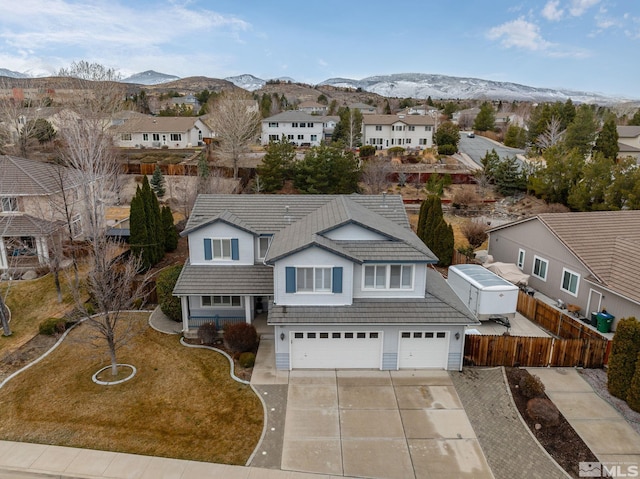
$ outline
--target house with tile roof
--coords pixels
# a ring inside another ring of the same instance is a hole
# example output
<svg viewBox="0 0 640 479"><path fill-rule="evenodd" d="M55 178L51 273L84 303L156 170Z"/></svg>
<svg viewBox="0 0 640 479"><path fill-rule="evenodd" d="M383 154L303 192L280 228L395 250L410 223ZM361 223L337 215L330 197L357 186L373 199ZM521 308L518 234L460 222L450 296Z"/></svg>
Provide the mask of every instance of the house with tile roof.
<svg viewBox="0 0 640 479"><path fill-rule="evenodd" d="M613 330L618 319L632 316L640 319L640 229L640 210L622 211L548 213L505 224L489 230L489 253L496 261L516 264L523 272L530 275L529 286L551 298L579 306L583 316L590 317L590 313L605 310L616 318L613 323Z"/></svg>
<svg viewBox="0 0 640 479"><path fill-rule="evenodd" d="M368 368L390 370L405 368L433 368L459 370L462 366L465 327L479 324L437 271L430 267L438 259L412 231L400 196L374 195L199 195L183 234L189 238L189 256L172 294L181 298L184 335L194 334L203 323L215 322L222 328L230 322L252 322L259 311L266 311L268 324L274 331L276 368L286 370L301 368Z"/></svg>
<svg viewBox="0 0 640 479"><path fill-rule="evenodd" d="M113 136L116 145L123 148L157 148L180 149L204 146L206 138L210 138L214 135L207 124L197 117L168 117L136 116L110 126L109 131Z"/></svg>
<svg viewBox="0 0 640 479"><path fill-rule="evenodd" d="M433 136L435 124L435 119L428 115L382 115L371 114L363 115L362 128L362 145L370 145L378 149L385 149L393 147L421 150L433 147Z"/></svg>
<svg viewBox="0 0 640 479"><path fill-rule="evenodd" d="M25 270L45 266L49 263L54 246L59 245L62 236L68 237L70 231L73 236L79 239L83 237L82 218L80 205L81 197L77 183L67 168L57 165L13 156L1 155L0 160L0 199L1 203L0 220L0 270ZM65 212L65 197L67 208Z"/></svg>
<svg viewBox="0 0 640 479"><path fill-rule="evenodd" d="M619 151L617 156L620 158L633 157L640 165L640 126L617 126Z"/></svg>

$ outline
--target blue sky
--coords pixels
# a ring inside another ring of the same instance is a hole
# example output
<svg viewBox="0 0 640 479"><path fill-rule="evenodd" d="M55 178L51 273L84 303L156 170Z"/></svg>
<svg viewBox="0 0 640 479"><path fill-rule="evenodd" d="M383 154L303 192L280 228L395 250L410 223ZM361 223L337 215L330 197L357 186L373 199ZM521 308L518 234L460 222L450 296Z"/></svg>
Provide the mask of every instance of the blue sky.
<svg viewBox="0 0 640 479"><path fill-rule="evenodd" d="M116 69L124 76L150 69L182 77L199 75L217 78L249 73L264 79L287 76L312 85L332 77L363 78L370 75L413 72L464 76L519 83L536 87L565 88L640 98L640 2L636 0L492 0L484 3L477 0L438 1L426 0L326 0L322 1L258 0L93 0L18 0L4 3L0 17L0 67L39 74L53 73L77 60L96 62Z"/></svg>

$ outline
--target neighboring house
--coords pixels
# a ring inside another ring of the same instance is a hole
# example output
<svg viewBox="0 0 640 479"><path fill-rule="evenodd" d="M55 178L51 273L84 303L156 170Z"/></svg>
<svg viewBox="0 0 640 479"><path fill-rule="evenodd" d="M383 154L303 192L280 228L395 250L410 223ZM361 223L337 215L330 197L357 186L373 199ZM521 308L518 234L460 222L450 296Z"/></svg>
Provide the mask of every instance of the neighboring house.
<svg viewBox="0 0 640 479"><path fill-rule="evenodd" d="M283 137L291 143L301 147L319 146L324 138L324 119L325 118L300 111L285 111L262 120L262 130L261 141L262 145L266 145L271 141L280 141Z"/></svg>
<svg viewBox="0 0 640 479"><path fill-rule="evenodd" d="M559 213L542 214L489 229L489 253L496 261L516 264L525 273L531 275L528 285L549 297L580 306L583 315L589 317L590 313L604 310L615 316L614 327L618 319L633 316L640 320L640 228L640 210L621 211Z"/></svg>
<svg viewBox="0 0 640 479"><path fill-rule="evenodd" d="M212 133L209 127L198 117L162 117L144 116L130 119L122 123L110 127L110 131L114 136L114 140L117 146L125 148L159 148L180 149L204 146L205 138L210 138Z"/></svg>
<svg viewBox="0 0 640 479"><path fill-rule="evenodd" d="M331 142L332 137L336 126L340 120L340 116L323 116L323 138L325 142Z"/></svg>
<svg viewBox="0 0 640 479"><path fill-rule="evenodd" d="M376 106L367 104L365 103L358 102L356 103L352 103L348 105L349 110L354 110L356 109L360 111L363 115L376 114L377 110Z"/></svg>
<svg viewBox="0 0 640 479"><path fill-rule="evenodd" d="M258 312L268 311L268 325L273 327L275 342L275 361L277 369L316 368L367 368L391 370L402 368L432 368L458 370L462 367L465 327L478 323L437 271L429 267L438 260L411 230L400 196L282 195L199 195L182 235L188 236L190 256L174 288L174 295L181 297L184 334L194 334L199 325L215 321L221 326L229 322L251 322Z"/></svg>
<svg viewBox="0 0 640 479"><path fill-rule="evenodd" d="M385 149L398 146L407 149L424 149L433 147L433 134L435 119L428 115L363 115L362 130L362 144L374 146L378 149Z"/></svg>
<svg viewBox="0 0 640 479"><path fill-rule="evenodd" d="M495 127L500 128L507 129L511 124L519 127L524 127L525 123L524 119L522 116L512 112L499 112L495 114Z"/></svg>
<svg viewBox="0 0 640 479"><path fill-rule="evenodd" d="M632 157L640 164L640 126L617 126L619 151L618 156L619 158Z"/></svg>
<svg viewBox="0 0 640 479"><path fill-rule="evenodd" d="M175 97L171 99L172 106L176 106L183 105L190 110L196 113L200 110L201 106L199 102L193 94L188 94L183 97Z"/></svg>
<svg viewBox="0 0 640 479"><path fill-rule="evenodd" d="M57 165L10 156L0 156L0 199L1 203L0 220L0 270L23 270L48 265L54 247L60 245L60 235L68 237L67 218L64 206L66 198L70 216L72 234L79 239L83 239L82 218L77 207L80 201L79 191L74 185L68 169Z"/></svg>
<svg viewBox="0 0 640 479"><path fill-rule="evenodd" d="M463 129L468 129L472 127L476 117L480 111L480 109L476 107L472 108L457 111L452 114L452 123L459 125Z"/></svg>
<svg viewBox="0 0 640 479"><path fill-rule="evenodd" d="M327 105L325 105L312 101L306 101L298 104L298 110L309 114L316 115L326 115L328 109Z"/></svg>

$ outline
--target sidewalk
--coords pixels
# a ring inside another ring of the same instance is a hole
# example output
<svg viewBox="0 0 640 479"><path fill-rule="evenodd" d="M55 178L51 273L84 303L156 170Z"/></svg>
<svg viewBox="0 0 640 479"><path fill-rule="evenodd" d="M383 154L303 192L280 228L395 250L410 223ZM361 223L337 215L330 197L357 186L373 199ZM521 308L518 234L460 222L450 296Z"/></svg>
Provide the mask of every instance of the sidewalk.
<svg viewBox="0 0 640 479"><path fill-rule="evenodd" d="M600 462L623 467L622 473L629 464L640 468L640 436L627 422L617 410L597 395L588 382L583 379L575 368L526 368L530 373L538 376L545 386L545 392L559 410L596 456Z"/></svg>

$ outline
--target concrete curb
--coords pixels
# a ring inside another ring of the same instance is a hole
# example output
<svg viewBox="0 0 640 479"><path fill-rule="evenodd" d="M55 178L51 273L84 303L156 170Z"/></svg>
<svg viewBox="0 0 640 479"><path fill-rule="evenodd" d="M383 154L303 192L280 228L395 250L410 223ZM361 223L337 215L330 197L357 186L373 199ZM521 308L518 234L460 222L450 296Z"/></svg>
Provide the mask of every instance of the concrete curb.
<svg viewBox="0 0 640 479"><path fill-rule="evenodd" d="M538 445L540 449L563 474L568 478L572 477L562 468L548 452L539 442L521 415L516 405L510 389L504 366L500 366L509 399L511 403L517 414L518 418L534 441Z"/></svg>

